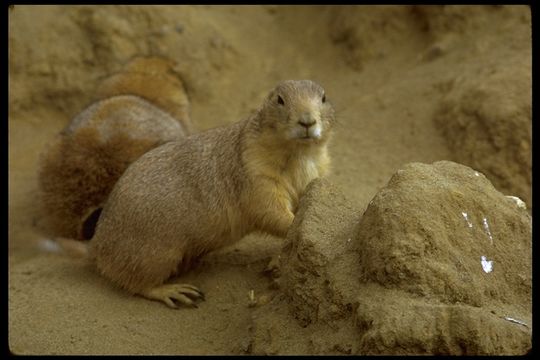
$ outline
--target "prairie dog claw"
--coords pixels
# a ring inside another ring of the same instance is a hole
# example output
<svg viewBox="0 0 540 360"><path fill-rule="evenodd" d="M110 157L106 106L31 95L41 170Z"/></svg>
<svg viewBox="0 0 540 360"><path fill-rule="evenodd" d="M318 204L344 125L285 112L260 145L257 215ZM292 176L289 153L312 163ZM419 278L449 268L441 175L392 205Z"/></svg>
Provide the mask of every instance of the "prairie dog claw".
<svg viewBox="0 0 540 360"><path fill-rule="evenodd" d="M204 300L204 295L197 287L187 284L164 284L141 292L140 294L148 299L161 301L171 308L178 308L177 303L191 307L197 308L198 307L194 300L199 299Z"/></svg>

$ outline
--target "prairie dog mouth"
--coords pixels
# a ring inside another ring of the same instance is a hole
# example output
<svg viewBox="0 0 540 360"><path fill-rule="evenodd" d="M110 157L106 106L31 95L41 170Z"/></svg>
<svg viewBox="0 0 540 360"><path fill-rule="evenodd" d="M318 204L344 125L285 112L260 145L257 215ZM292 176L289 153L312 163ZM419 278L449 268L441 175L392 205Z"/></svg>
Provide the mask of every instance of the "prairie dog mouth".
<svg viewBox="0 0 540 360"><path fill-rule="evenodd" d="M318 125L314 125L308 129L308 132L309 136L314 138L317 139L321 137L321 127Z"/></svg>
<svg viewBox="0 0 540 360"><path fill-rule="evenodd" d="M301 129L304 131L304 135L300 138L303 139L319 139L321 136L321 130L319 125L315 125L307 129Z"/></svg>
<svg viewBox="0 0 540 360"><path fill-rule="evenodd" d="M309 140L316 140L321 138L322 131L319 124L315 124L307 128L300 125L295 127L290 130L289 134L289 138L296 139L304 141Z"/></svg>

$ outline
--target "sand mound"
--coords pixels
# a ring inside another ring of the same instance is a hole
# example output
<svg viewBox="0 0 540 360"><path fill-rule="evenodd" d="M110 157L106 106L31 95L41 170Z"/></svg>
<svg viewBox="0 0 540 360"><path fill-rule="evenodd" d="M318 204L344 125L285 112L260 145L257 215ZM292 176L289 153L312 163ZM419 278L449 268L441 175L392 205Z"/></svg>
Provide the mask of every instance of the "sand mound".
<svg viewBox="0 0 540 360"><path fill-rule="evenodd" d="M249 346L249 352L255 354L354 354L358 335L352 320L359 288L357 277L359 270L358 256L353 247L354 226L358 223L361 213L336 187L326 180L318 179L311 183L301 200L297 214L288 235L288 241L276 261L271 262L274 276L280 291L267 306L263 306L255 310L252 319L252 335Z"/></svg>
<svg viewBox="0 0 540 360"><path fill-rule="evenodd" d="M531 152L532 132L532 122L531 63L530 58L514 55L473 75L458 78L448 93L441 101L434 118L452 151L455 160L473 167L485 173L503 193L520 196L531 208L532 204L531 190L532 160Z"/></svg>
<svg viewBox="0 0 540 360"><path fill-rule="evenodd" d="M531 113L532 89L531 82L532 54L528 45L531 40L530 25L527 19L531 9L525 6L507 7L495 6L414 6L412 10L432 44L421 55L425 61L451 54L457 63L471 56L483 57L499 42L507 42L510 46L496 57L489 57L480 65L463 68L438 86L442 96L434 115L435 124L444 137L452 154L451 160L470 166L483 172L501 192L511 195L518 195L532 208L531 187L531 164L532 118ZM482 29L495 25L500 36L482 38L478 36ZM509 34L519 28L519 37Z"/></svg>
<svg viewBox="0 0 540 360"><path fill-rule="evenodd" d="M516 202L497 191L483 175L468 167L442 160L431 165L412 163L397 172L373 199L363 216L331 185L323 180L314 181L303 198L295 221L288 237L289 243L281 255L281 283L289 311L302 328L309 329L308 342L321 353L398 354L523 354L531 347L531 331L529 325L522 325L510 319L531 323L531 217ZM262 353L276 344L280 336L274 336L273 341L258 341L255 350ZM314 334L333 333L321 339Z"/></svg>
<svg viewBox="0 0 540 360"><path fill-rule="evenodd" d="M386 187L375 196L360 222L357 237L362 269L359 280L363 283L375 283L386 289L399 289L396 300L391 300L393 292L385 290L386 303L380 296L366 297L368 306L363 305L361 296L357 319L365 327L364 346L369 352L392 353L434 353L469 354L524 353L530 345L530 328L507 321L505 317L530 319L532 249L531 219L525 210L496 190L483 175L465 166L445 161L428 165L416 163L407 165L393 176Z"/></svg>
<svg viewBox="0 0 540 360"><path fill-rule="evenodd" d="M321 321L329 323L351 314L354 288L348 288L349 277L357 272L353 269L358 262L356 254L351 251L353 243L350 235L353 231L352 227L358 220L361 213L345 199L343 194L325 180L315 180L309 187L306 194L302 199L292 227L288 235L289 243L281 257L284 290L291 300L290 306L295 316L302 326ZM347 283L340 283L344 278Z"/></svg>

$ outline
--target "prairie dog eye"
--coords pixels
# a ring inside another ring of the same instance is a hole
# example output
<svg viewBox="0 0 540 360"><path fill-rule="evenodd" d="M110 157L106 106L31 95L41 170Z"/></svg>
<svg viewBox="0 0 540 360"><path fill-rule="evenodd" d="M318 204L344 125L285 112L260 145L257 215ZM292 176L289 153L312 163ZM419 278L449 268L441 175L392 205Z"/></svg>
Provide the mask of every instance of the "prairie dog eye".
<svg viewBox="0 0 540 360"><path fill-rule="evenodd" d="M326 101L326 96L327 95L323 94L322 99L322 103L325 103Z"/></svg>
<svg viewBox="0 0 540 360"><path fill-rule="evenodd" d="M277 100L278 104L283 105L284 105L284 101L281 96L278 95Z"/></svg>

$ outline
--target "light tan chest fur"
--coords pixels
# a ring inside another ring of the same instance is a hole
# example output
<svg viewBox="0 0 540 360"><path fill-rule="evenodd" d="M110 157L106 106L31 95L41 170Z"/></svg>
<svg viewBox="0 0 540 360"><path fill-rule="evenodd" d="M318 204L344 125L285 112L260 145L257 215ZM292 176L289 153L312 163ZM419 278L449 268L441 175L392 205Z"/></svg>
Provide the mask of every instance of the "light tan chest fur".
<svg viewBox="0 0 540 360"><path fill-rule="evenodd" d="M288 164L281 173L281 180L280 182L287 193L291 206L292 211L295 212L300 197L309 183L316 178L317 178L326 174L328 167L329 159L327 154L326 147L325 147L316 151L298 154L290 159Z"/></svg>
<svg viewBox="0 0 540 360"><path fill-rule="evenodd" d="M263 192L280 199L286 203L289 210L294 213L298 204L299 199L308 184L314 179L323 176L327 173L330 161L326 145L318 147L308 147L300 149L296 151L284 148L259 148L255 147L247 152L245 159L247 163L247 169L254 187L253 192ZM268 189L269 185L272 189Z"/></svg>

